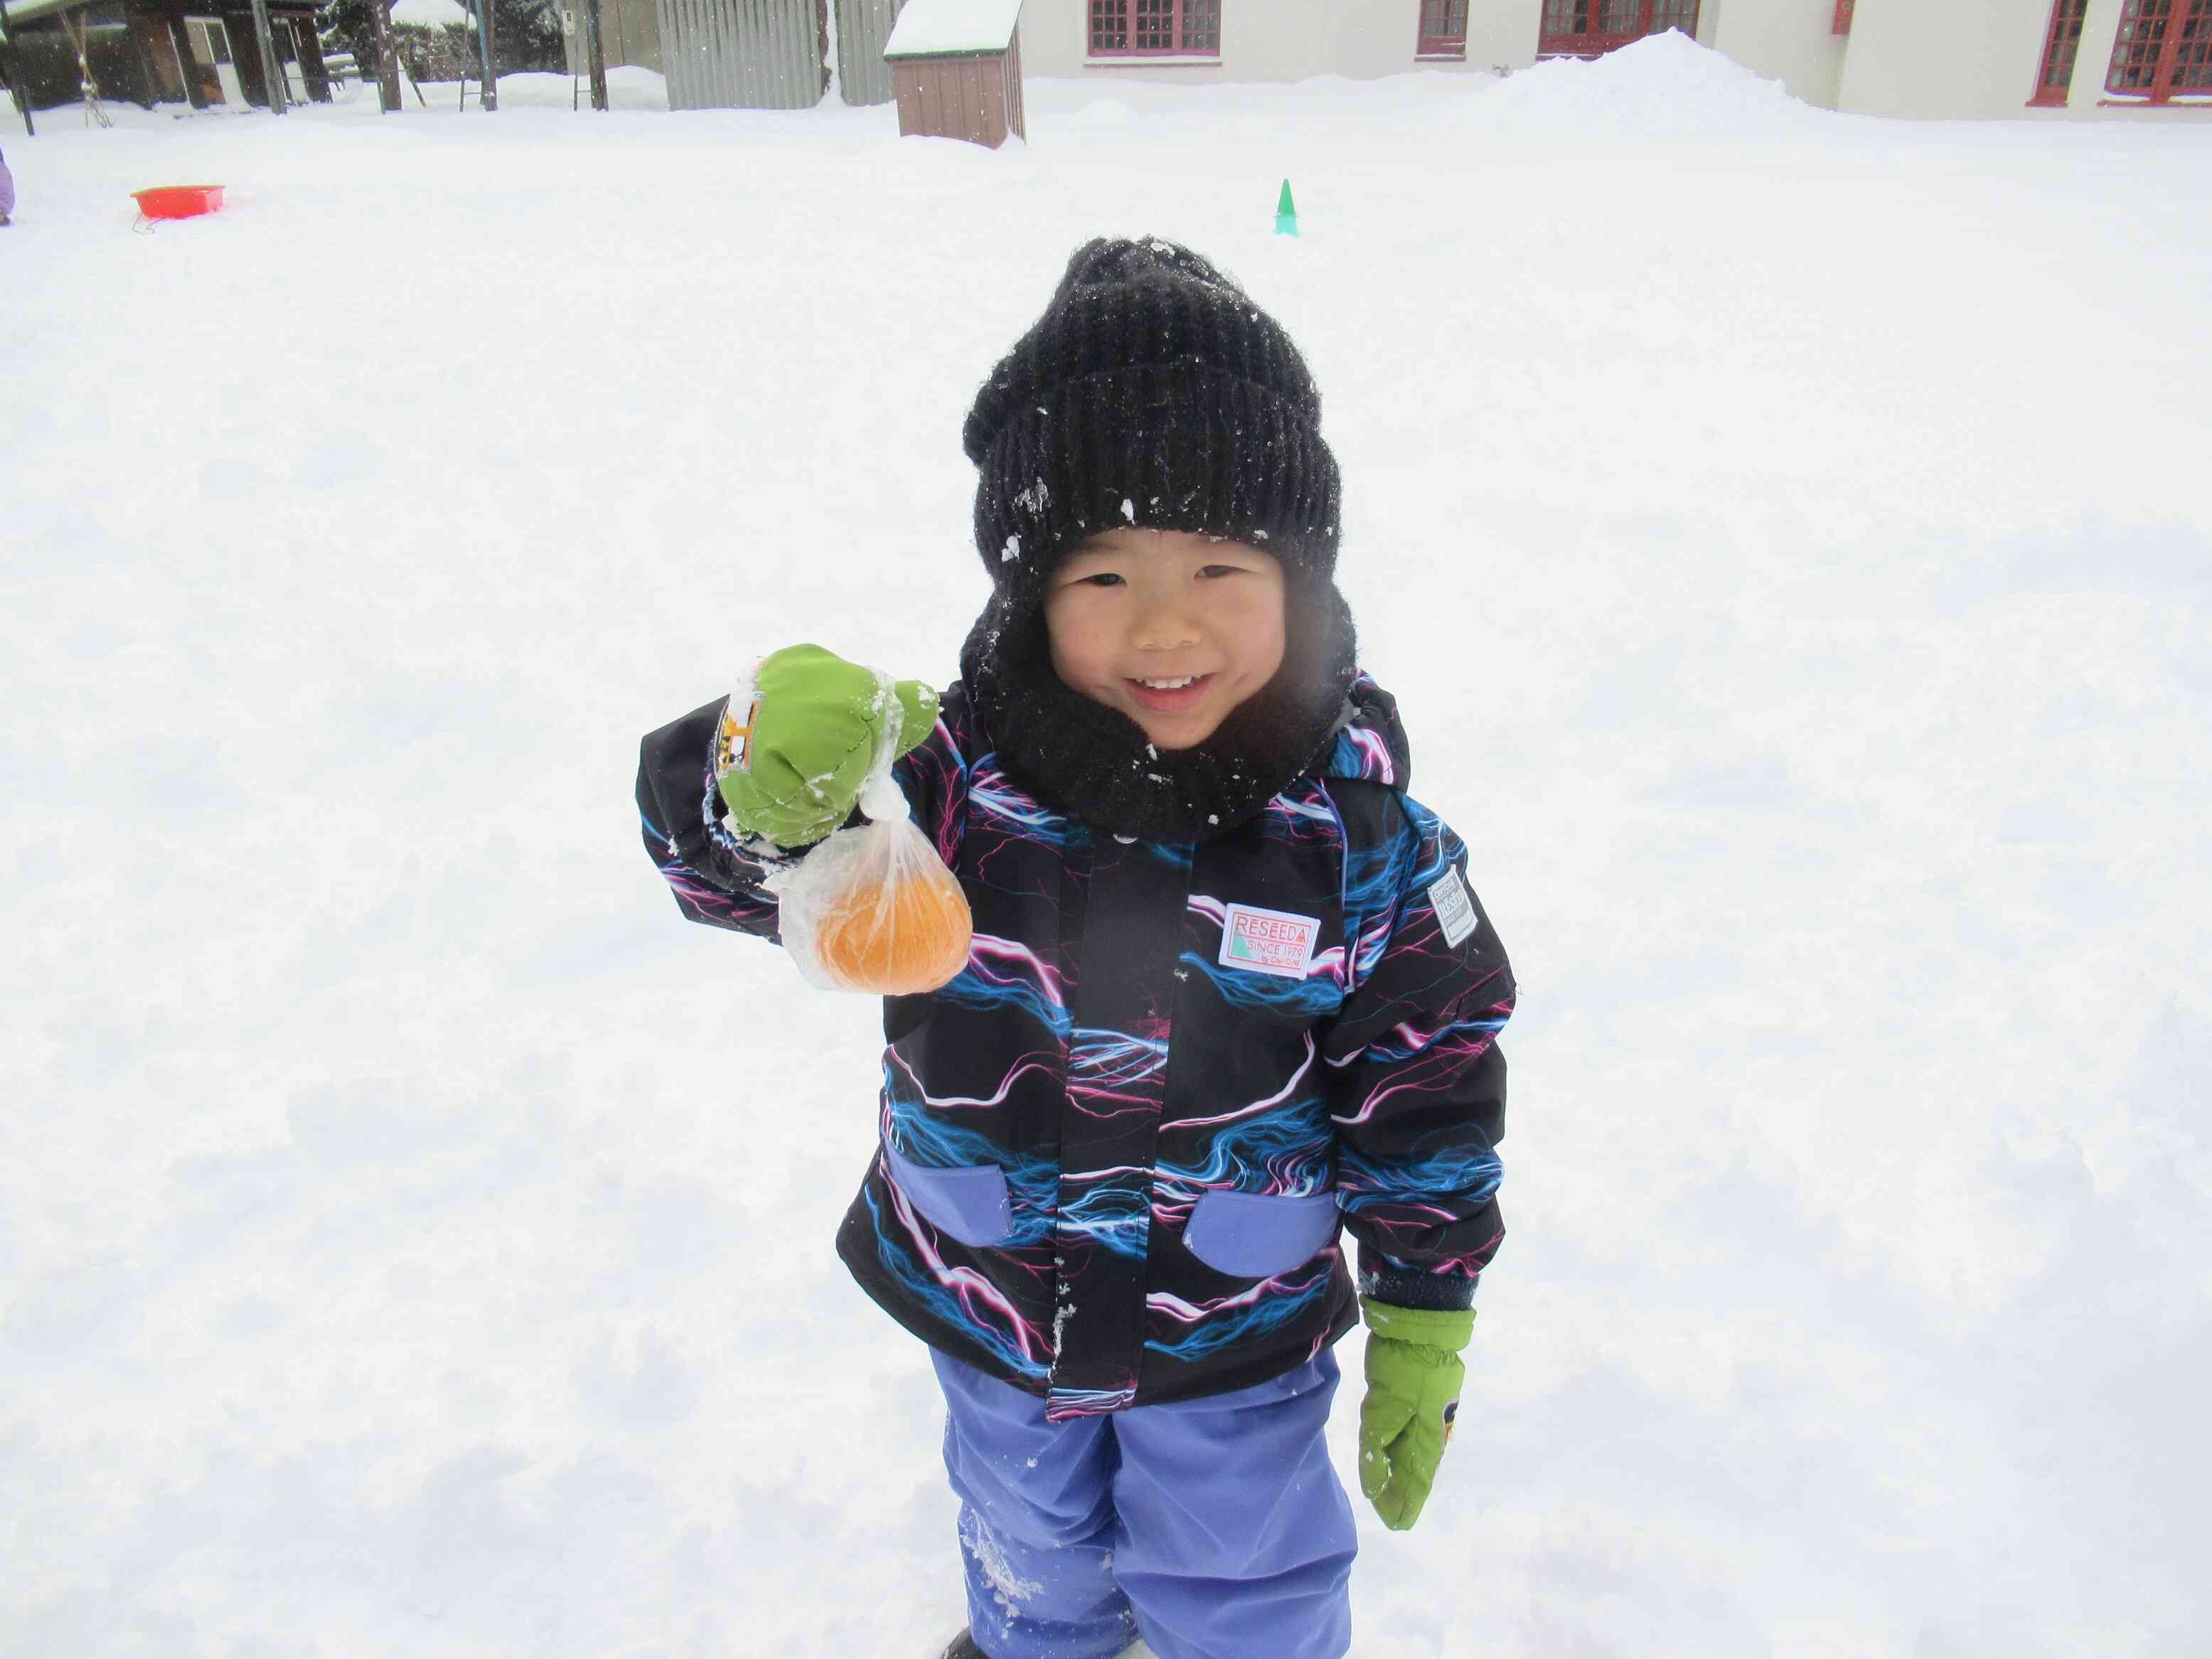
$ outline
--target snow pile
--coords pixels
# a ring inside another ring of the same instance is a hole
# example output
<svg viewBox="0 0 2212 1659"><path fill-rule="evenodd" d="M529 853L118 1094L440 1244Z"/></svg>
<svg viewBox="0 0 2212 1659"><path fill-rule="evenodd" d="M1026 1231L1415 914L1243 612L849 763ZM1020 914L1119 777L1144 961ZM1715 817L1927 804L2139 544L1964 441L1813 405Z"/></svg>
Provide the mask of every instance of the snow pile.
<svg viewBox="0 0 2212 1659"><path fill-rule="evenodd" d="M435 29L473 27L473 16L456 0L393 0L391 9L392 21L396 25Z"/></svg>
<svg viewBox="0 0 2212 1659"><path fill-rule="evenodd" d="M498 101L501 110L527 108L563 111L590 110L589 79L559 72L519 71L502 73L498 79ZM665 111L668 107L665 77L647 68L631 66L611 66L606 71L611 103L617 111ZM421 82L426 100L442 108L456 103L454 82Z"/></svg>
<svg viewBox="0 0 2212 1659"><path fill-rule="evenodd" d="M1541 137L1606 143L1667 137L1759 137L1798 133L1835 118L1792 97L1780 81L1767 80L1677 31L1668 31L1594 60L1547 59L1492 85L1466 112L1483 126L1498 125Z"/></svg>

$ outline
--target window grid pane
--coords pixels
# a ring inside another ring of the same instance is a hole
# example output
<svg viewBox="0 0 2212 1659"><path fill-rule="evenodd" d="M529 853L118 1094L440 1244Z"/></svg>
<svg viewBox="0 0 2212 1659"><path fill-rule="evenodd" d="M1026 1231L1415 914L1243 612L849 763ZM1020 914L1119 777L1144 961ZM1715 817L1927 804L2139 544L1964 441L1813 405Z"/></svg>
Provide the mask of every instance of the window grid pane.
<svg viewBox="0 0 2212 1659"><path fill-rule="evenodd" d="M1126 51L1129 46L1126 24L1127 0L1090 0L1091 50L1095 52Z"/></svg>
<svg viewBox="0 0 2212 1659"><path fill-rule="evenodd" d="M1440 38L1463 35L1465 31L1466 0L1423 0L1421 33L1426 38Z"/></svg>
<svg viewBox="0 0 2212 1659"><path fill-rule="evenodd" d="M1701 10L1699 0L1544 0L1539 52L1545 55L1570 54L1589 55L1607 52L1638 39L1676 29L1695 40Z"/></svg>
<svg viewBox="0 0 2212 1659"><path fill-rule="evenodd" d="M1186 52L1212 56L1218 52L1218 0L1181 0L1181 49Z"/></svg>
<svg viewBox="0 0 2212 1659"><path fill-rule="evenodd" d="M1218 58L1220 49L1220 0L1086 0L1090 52L1094 55L1200 55Z"/></svg>
<svg viewBox="0 0 2212 1659"><path fill-rule="evenodd" d="M2039 82L2039 93L2050 101L2063 103L2072 79L2088 0L2055 0Z"/></svg>
<svg viewBox="0 0 2212 1659"><path fill-rule="evenodd" d="M1174 0L1134 0L1133 35L1133 46L1136 51L1160 52L1172 50L1174 44Z"/></svg>
<svg viewBox="0 0 2212 1659"><path fill-rule="evenodd" d="M2154 89L2156 71L2167 24L2172 20L2171 0L2129 0L2118 27L2106 88L2114 93L2149 93Z"/></svg>
<svg viewBox="0 0 2212 1659"><path fill-rule="evenodd" d="M2195 0L2181 28L2170 89L2173 93L2212 94L2212 0Z"/></svg>
<svg viewBox="0 0 2212 1659"><path fill-rule="evenodd" d="M1464 57L1468 0L1422 0L1419 36L1417 50L1419 55Z"/></svg>

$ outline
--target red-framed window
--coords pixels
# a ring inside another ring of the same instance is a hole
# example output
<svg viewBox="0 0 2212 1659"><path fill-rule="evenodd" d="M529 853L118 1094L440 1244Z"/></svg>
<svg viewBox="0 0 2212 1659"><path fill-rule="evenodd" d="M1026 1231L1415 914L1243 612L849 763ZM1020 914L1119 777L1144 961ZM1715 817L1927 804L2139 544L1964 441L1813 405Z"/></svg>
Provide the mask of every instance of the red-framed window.
<svg viewBox="0 0 2212 1659"><path fill-rule="evenodd" d="M2174 97L2212 97L2212 0L2128 0L2118 27L2106 86L2108 93L2126 99L2162 103Z"/></svg>
<svg viewBox="0 0 2212 1659"><path fill-rule="evenodd" d="M1094 57L1181 56L1219 57L1221 0L1088 0L1089 52Z"/></svg>
<svg viewBox="0 0 2212 1659"><path fill-rule="evenodd" d="M1468 0L1420 0L1420 16L1417 57L1465 59Z"/></svg>
<svg viewBox="0 0 2212 1659"><path fill-rule="evenodd" d="M2053 0L2052 12L2039 66L2037 88L2030 101L2031 106L2064 106L2067 103L2089 0Z"/></svg>
<svg viewBox="0 0 2212 1659"><path fill-rule="evenodd" d="M1850 33L1856 0L1836 0L1832 23L1832 33L1836 35L1847 35Z"/></svg>
<svg viewBox="0 0 2212 1659"><path fill-rule="evenodd" d="M1539 57L1595 57L1650 35L1676 28L1695 39L1699 0L1545 0L1539 42Z"/></svg>

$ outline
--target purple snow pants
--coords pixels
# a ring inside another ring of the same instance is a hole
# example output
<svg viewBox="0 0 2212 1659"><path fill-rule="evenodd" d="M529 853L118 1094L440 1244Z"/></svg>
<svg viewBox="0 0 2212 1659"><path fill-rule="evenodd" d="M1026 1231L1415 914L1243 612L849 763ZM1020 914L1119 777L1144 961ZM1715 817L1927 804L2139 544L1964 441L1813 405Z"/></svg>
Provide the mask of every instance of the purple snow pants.
<svg viewBox="0 0 2212 1659"><path fill-rule="evenodd" d="M1331 1353L1256 1387L1195 1401L1048 1425L1042 1401L932 1351L948 1407L944 1456L957 1495L972 1633L990 1659L1111 1659L1140 1635L1162 1659L1342 1659L1350 1644L1348 1577L1357 1546L1352 1510L1322 1436L1340 1373Z"/></svg>

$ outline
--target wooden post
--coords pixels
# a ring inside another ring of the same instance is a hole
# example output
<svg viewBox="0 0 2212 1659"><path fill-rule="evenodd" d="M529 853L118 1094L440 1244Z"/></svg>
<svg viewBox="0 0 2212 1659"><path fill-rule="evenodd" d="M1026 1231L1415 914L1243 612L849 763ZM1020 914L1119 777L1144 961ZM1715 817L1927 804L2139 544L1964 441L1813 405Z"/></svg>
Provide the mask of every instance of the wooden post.
<svg viewBox="0 0 2212 1659"><path fill-rule="evenodd" d="M287 106L282 66L276 53L271 33L266 0L252 0L252 14L270 112L276 116L285 113Z"/></svg>
<svg viewBox="0 0 2212 1659"><path fill-rule="evenodd" d="M481 65L480 109L489 112L497 109L497 84L495 58L495 44L492 0L475 0Z"/></svg>
<svg viewBox="0 0 2212 1659"><path fill-rule="evenodd" d="M207 107L198 74L198 66L190 50L189 33L182 21L180 12L172 11L166 19L173 49L177 53L188 103L195 111Z"/></svg>
<svg viewBox="0 0 2212 1659"><path fill-rule="evenodd" d="M292 21L293 33L304 83L309 97L315 101L328 103L332 101L328 72L322 58L319 36L315 33L312 18L295 16Z"/></svg>
<svg viewBox="0 0 2212 1659"><path fill-rule="evenodd" d="M380 112L398 112L402 107L398 64L391 18L390 0L370 0L371 13L376 32L380 104Z"/></svg>
<svg viewBox="0 0 2212 1659"><path fill-rule="evenodd" d="M151 20L144 15L133 12L127 4L125 9L125 27L133 47L141 77L142 87L141 106L150 112L159 100L159 91L151 57L145 40L145 27Z"/></svg>
<svg viewBox="0 0 2212 1659"><path fill-rule="evenodd" d="M592 106L595 111L606 112L611 106L602 33L600 0L586 0L588 61Z"/></svg>
<svg viewBox="0 0 2212 1659"><path fill-rule="evenodd" d="M6 0L0 0L0 35L6 38L4 51L6 62L0 64L0 70L4 71L11 95L24 124L27 137L35 137L35 130L27 91L23 83L21 56L15 45L15 38L6 21Z"/></svg>

